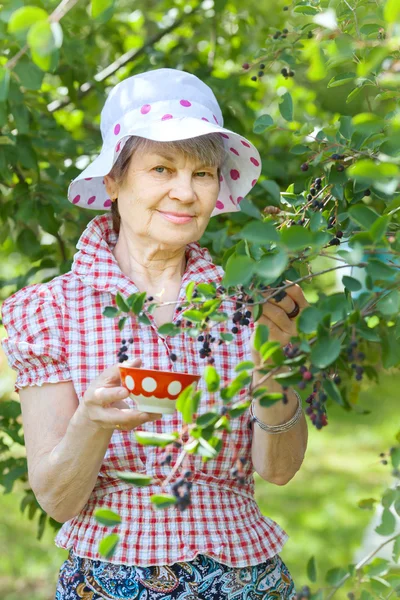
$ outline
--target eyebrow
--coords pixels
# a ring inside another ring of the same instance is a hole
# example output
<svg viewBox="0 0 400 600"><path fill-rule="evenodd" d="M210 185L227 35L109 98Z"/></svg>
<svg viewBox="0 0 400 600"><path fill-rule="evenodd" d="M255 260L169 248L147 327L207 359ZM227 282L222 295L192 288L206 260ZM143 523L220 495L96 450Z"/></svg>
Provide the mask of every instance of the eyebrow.
<svg viewBox="0 0 400 600"><path fill-rule="evenodd" d="M174 162L174 155L162 152L163 151L155 151L151 154L156 157L160 157L170 161L170 162ZM218 167L218 165L208 165L204 163L203 163L197 166L197 168L202 167L210 168L214 167Z"/></svg>

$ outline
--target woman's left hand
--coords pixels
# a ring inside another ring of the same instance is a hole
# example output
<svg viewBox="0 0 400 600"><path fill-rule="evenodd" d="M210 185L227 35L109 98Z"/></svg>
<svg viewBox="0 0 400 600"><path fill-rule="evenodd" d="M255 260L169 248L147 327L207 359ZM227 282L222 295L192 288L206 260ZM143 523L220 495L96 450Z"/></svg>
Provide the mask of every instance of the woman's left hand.
<svg viewBox="0 0 400 600"><path fill-rule="evenodd" d="M258 323L268 326L269 330L269 341L275 341L280 343L281 347L286 346L290 341L291 337L296 337L298 334L296 321L302 310L310 305L305 298L302 289L298 284L295 284L285 290L286 296L278 302L273 298L267 300L263 306L263 311L261 316L257 321L255 325ZM258 362L259 354L253 347L254 331L250 340L250 347L254 362ZM300 309L298 315L294 318L287 317L296 307L296 302ZM264 294L271 294L267 290ZM284 282L291 283L289 279ZM252 307L248 309L253 313Z"/></svg>

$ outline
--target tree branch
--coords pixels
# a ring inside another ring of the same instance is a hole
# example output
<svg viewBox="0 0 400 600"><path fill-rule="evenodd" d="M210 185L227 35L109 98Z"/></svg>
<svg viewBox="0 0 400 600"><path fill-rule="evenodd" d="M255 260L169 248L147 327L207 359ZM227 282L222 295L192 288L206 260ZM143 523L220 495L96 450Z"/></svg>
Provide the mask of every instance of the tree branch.
<svg viewBox="0 0 400 600"><path fill-rule="evenodd" d="M192 15L200 8L200 3L189 13L183 15L168 27L151 37L141 48L130 50L121 56L107 67L94 76L95 82L101 82L112 75L127 63L136 59L146 52L148 48L152 46L172 31L177 28L183 23L187 16ZM50 113L52 113L66 106L72 102L67 96L65 99L52 102L47 106ZM80 87L77 95L79 100L86 95L87 95L94 86L93 82L85 82Z"/></svg>

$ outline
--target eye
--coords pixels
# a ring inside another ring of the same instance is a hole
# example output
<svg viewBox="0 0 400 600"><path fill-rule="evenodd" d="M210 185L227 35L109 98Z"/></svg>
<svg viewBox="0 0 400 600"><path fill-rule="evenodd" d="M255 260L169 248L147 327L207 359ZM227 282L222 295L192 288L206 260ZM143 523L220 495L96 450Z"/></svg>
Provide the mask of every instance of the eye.
<svg viewBox="0 0 400 600"><path fill-rule="evenodd" d="M214 176L213 173L207 172L198 172L197 175L203 174L204 175L212 177ZM205 177L200 177L203 178Z"/></svg>
<svg viewBox="0 0 400 600"><path fill-rule="evenodd" d="M152 170L162 169L166 169L166 167L162 166L158 166L156 167ZM159 172L161 175L160 171L156 171Z"/></svg>

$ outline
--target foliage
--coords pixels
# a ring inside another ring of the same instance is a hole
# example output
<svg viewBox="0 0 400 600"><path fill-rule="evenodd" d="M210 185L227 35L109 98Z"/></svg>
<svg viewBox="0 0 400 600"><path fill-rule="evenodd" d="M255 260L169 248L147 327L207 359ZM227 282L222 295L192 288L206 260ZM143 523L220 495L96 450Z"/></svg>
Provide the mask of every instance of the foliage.
<svg viewBox="0 0 400 600"><path fill-rule="evenodd" d="M273 365L262 365L265 381L272 376L284 387L314 385L307 413L318 428L321 422L312 409L324 416L331 401L349 412L356 410L361 378L378 381L380 368L398 367L400 359L399 229L398 225L400 160L399 79L399 10L397 1L373 2L369 0L296 0L288 7L276 1L260 4L220 0L200 4L164 1L151 5L138 2L132 14L127 3L93 0L90 7L72 1L57 8L50 16L47 3L27 7L16 0L0 15L0 33L7 48L0 61L0 170L1 180L0 251L4 260L18 253L21 265L16 274L2 267L0 285L4 296L32 282L49 280L70 270L73 248L92 213L76 210L66 199L66 187L99 149L98 115L109 86L132 74L163 65L194 72L215 90L224 112L225 127L241 132L257 144L263 159L262 176L250 195L241 202L241 213L225 214L212 220L202 240L225 271L222 291L189 287L183 316L192 337L233 316L218 311L222 298L231 297L244 306L251 300L259 319L266 285L275 296L296 282L315 300L297 319L298 336L290 350L275 347L260 326L255 340L264 361L272 359ZM217 432L248 407L229 406L238 392L250 383L254 365L240 365L237 377L223 389L213 369L205 371L207 386L220 396L229 412L192 423L199 397L195 391L180 396L179 407L194 435L183 450L200 454L205 461L215 457L220 447ZM343 292L326 293L317 287L317 278L350 266L364 270L365 289L354 276L342 276ZM393 533L393 509L398 513L398 492L383 494L384 518L378 533L387 537ZM128 310L145 319L145 296L128 299L116 298L118 313L104 313L113 318ZM16 479L26 477L26 462L4 462L6 492ZM328 574L326 583L335 588L347 574L358 575L357 566ZM378 581L372 591L358 589L362 600L385 593L386 584ZM105 555L110 556L117 540L114 536L103 542ZM261 404L276 400L266 387L259 395ZM17 443L23 443L12 427L13 415L1 423L9 428ZM369 578L382 579L388 565L380 566ZM321 272L313 266L323 256L330 266ZM390 454L394 471L398 470L398 447ZM162 329L165 336L177 333L170 323ZM160 507L169 505L168 497L153 500ZM307 569L312 581L315 567L311 558ZM291 366L291 373L280 373L283 364ZM164 446L164 438L145 441ZM311 597L324 598L322 589ZM249 399L258 391L250 387Z"/></svg>

